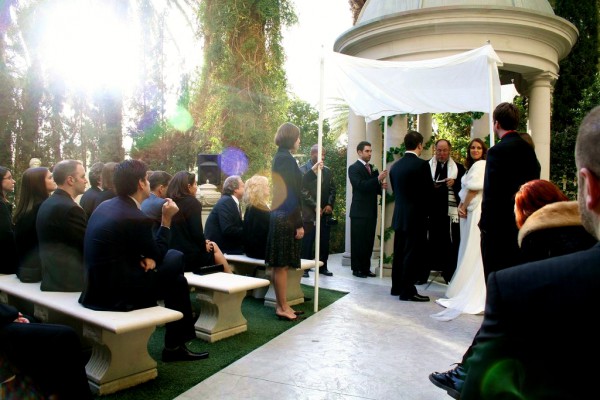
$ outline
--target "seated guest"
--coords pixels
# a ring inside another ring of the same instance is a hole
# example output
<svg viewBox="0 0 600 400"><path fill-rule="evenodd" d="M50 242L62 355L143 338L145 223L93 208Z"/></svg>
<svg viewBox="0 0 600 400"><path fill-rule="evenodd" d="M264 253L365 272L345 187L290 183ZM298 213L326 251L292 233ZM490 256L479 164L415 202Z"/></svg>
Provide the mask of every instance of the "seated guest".
<svg viewBox="0 0 600 400"><path fill-rule="evenodd" d="M255 175L245 182L244 200L246 206L243 224L244 231L243 233L245 254L249 257L265 260L266 245L269 227L270 213L270 209L267 203L270 196L270 189L268 180L265 176Z"/></svg>
<svg viewBox="0 0 600 400"><path fill-rule="evenodd" d="M39 246L36 228L36 220L39 209L41 205L57 187L53 179L52 174L47 168L44 167L28 168L24 173L21 182L19 194L19 199L14 217L16 250L18 259L18 264L17 275L22 282L37 282L41 281L41 262L39 254Z"/></svg>
<svg viewBox="0 0 600 400"><path fill-rule="evenodd" d="M532 180L522 185L515 196L515 208L516 222L519 229L518 241L524 262L535 261L588 249L596 243L596 239L583 228L578 203L567 198L554 183L544 180Z"/></svg>
<svg viewBox="0 0 600 400"><path fill-rule="evenodd" d="M185 344L196 337L187 280L184 276L183 259L181 252L168 249L172 218L178 211L177 205L168 198L163 205L161 223L156 235L152 234L152 221L139 209L142 202L149 196L150 188L146 175L147 169L145 163L137 160L126 160L117 165L114 172L114 186L118 196L99 205L90 218L85 240L86 285L79 301L85 307L97 310L126 311L156 306L159 299L164 299L165 306L183 313L183 319L166 324L164 348L162 355L163 361L191 361L208 357L208 353L191 352Z"/></svg>
<svg viewBox="0 0 600 400"><path fill-rule="evenodd" d="M197 185L195 174L183 170L175 174L169 184L167 191L167 198L174 200L180 211L173 217L172 232L172 238L169 246L184 253L185 271L195 271L198 267L222 264L226 272L232 272L218 245L214 242L205 239L202 222L202 207L200 202L196 199Z"/></svg>
<svg viewBox="0 0 600 400"><path fill-rule="evenodd" d="M15 245L14 228L12 217L12 205L7 198L7 194L14 191L15 183L11 171L4 167L0 166L0 178L2 179L0 191L0 249L14 249ZM12 251L5 251L2 263L0 263L0 274L14 274L17 270L18 261L16 252Z"/></svg>
<svg viewBox="0 0 600 400"><path fill-rule="evenodd" d="M93 204L92 211L96 208L104 201L112 198L116 196L116 193L114 189L113 178L114 171L117 164L116 162L109 162L104 164L101 175L101 182L102 192L98 194ZM90 214L87 216L91 216L91 212Z"/></svg>
<svg viewBox="0 0 600 400"><path fill-rule="evenodd" d="M205 234L208 239L214 241L221 249L225 254L243 254L243 226L240 202L244 194L244 183L240 177L236 175L231 175L224 181L222 196L217 202L211 211L206 221L206 225Z"/></svg>
<svg viewBox="0 0 600 400"><path fill-rule="evenodd" d="M31 322L12 306L1 304L0 309L0 370L3 380L0 390L0 398L15 399L59 399L72 400L79 399L84 400L93 398L90 391L79 338L72 328L62 325ZM33 382L33 387L29 384L20 386L16 383L25 378ZM23 389L28 391L23 393Z"/></svg>
<svg viewBox="0 0 600 400"><path fill-rule="evenodd" d="M104 163L100 162L95 162L91 167L88 176L90 187L82 196L79 201L80 206L83 208L89 218L95 207L98 203L98 198L102 192L101 186L102 182L101 176Z"/></svg>
<svg viewBox="0 0 600 400"><path fill-rule="evenodd" d="M77 292L83 289L83 241L87 223L87 216L82 208L75 202L75 198L84 193L87 182L85 175L85 171L81 162L74 160L65 160L57 163L53 170L53 177L58 187L50 197L41 204L36 220L36 227L39 243L39 251L42 267L42 274L41 291L58 291Z"/></svg>
<svg viewBox="0 0 600 400"><path fill-rule="evenodd" d="M165 202L165 200L168 185L172 177L171 175L164 171L154 171L149 174L148 180L150 184L150 196L142 202L141 207L142 212L143 212L155 222L153 231L156 231L160 225L162 213L162 207Z"/></svg>

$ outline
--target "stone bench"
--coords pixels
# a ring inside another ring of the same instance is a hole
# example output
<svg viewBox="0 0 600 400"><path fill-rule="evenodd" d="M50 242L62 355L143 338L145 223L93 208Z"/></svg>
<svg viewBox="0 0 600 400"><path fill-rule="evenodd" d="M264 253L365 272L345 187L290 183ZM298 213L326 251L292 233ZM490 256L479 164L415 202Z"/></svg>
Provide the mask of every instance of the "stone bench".
<svg viewBox="0 0 600 400"><path fill-rule="evenodd" d="M225 254L225 257L230 265L234 270L236 274L249 275L268 278L271 283L266 291L259 291L255 290L252 295L256 298L264 298L266 306L275 307L276 305L275 293L271 277L271 268L267 267L264 260L247 257L246 255L233 255ZM304 303L304 295L300 283L304 270L315 267L315 261L311 259L301 259L301 265L298 269L288 268L287 291L287 301L289 305L294 305ZM324 264L319 260L318 267Z"/></svg>
<svg viewBox="0 0 600 400"><path fill-rule="evenodd" d="M247 331L247 321L241 312L241 304L248 291L268 286L269 280L259 278L220 272L206 275L197 275L189 272L184 274L188 281L188 285L195 288L197 292L197 299L200 303L201 313L195 325L197 337L210 343Z"/></svg>
<svg viewBox="0 0 600 400"><path fill-rule="evenodd" d="M86 308L78 303L80 292L44 292L40 290L40 283L23 283L14 275L0 276L0 302L15 305L24 300L33 304L34 316L44 322L65 324L71 326L81 335L92 343L91 357L86 366L86 370L91 390L97 394L109 394L157 378L157 362L148 354L148 341L157 326L180 319L184 316L180 312L159 306L125 312L97 311Z"/></svg>

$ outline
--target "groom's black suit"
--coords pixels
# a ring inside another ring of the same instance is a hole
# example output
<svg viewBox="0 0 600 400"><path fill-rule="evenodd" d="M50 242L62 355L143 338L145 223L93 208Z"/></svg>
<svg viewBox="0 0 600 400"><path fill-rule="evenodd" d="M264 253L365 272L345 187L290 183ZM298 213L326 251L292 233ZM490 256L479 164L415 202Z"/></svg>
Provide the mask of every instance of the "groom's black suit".
<svg viewBox="0 0 600 400"><path fill-rule="evenodd" d="M494 384L514 396L493 398L550 399L586 399L594 392L594 374L600 354L600 347L595 345L598 334L594 327L598 296L600 292L600 243L587 250L518 266L491 273L488 279L486 308L484 320L471 348L473 355L467 360L468 374L461 395L462 400L488 398L490 385Z"/></svg>
<svg viewBox="0 0 600 400"><path fill-rule="evenodd" d="M394 243L394 256L392 270L392 285L391 294L406 298L410 297L417 293L414 284L419 265L425 255L425 247L427 239L427 220L430 207L429 203L433 189L433 183L428 162L419 158L416 154L406 153L401 159L394 163L390 171L390 179L391 187L394 193L395 201L393 219L393 227L395 232Z"/></svg>

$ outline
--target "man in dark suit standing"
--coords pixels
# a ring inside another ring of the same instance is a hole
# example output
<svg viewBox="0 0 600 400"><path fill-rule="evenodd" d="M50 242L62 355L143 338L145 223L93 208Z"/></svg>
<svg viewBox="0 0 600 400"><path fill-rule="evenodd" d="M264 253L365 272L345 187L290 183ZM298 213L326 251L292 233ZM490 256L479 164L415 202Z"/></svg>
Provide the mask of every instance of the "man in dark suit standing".
<svg viewBox="0 0 600 400"><path fill-rule="evenodd" d="M388 173L386 169L380 173L369 163L372 154L371 143L362 140L357 146L358 160L348 168L348 175L352 188L352 201L350 209L351 233L351 266L354 276L363 278L376 276L370 271L371 259L377 222L377 200L383 189L388 188L385 179Z"/></svg>
<svg viewBox="0 0 600 400"><path fill-rule="evenodd" d="M143 162L136 160L126 160L117 165L114 172L114 185L117 196L102 203L97 207L89 221L85 239L86 286L79 300L83 306L96 310L127 311L155 306L158 299L164 299L165 306L183 313L183 319L166 324L165 345L162 355L162 361L192 361L208 357L208 353L196 353L188 349L185 344L196 337L187 281L184 276L183 254L176 250L168 250L172 217L178 212L178 206L170 199L164 200L161 225L154 236L152 232L153 221L140 210L140 205L150 194L150 185L146 177L147 167Z"/></svg>
<svg viewBox="0 0 600 400"><path fill-rule="evenodd" d="M442 276L448 283L456 270L460 237L458 206L460 202L459 194L461 187L461 179L465 172L464 166L454 161L450 156L452 148L451 143L445 139L439 139L435 144L435 155L429 162L430 170L434 185L430 206L430 211L428 235L428 248L432 250L432 254L428 255L429 263L424 263L417 280L421 284L426 282L432 269L441 272Z"/></svg>
<svg viewBox="0 0 600 400"><path fill-rule="evenodd" d="M519 111L512 103L501 103L495 109L493 115L494 133L502 140L488 150L484 182L482 205L482 213L480 222L482 258L486 280L490 273L520 264L517 229L514 211L514 197L521 185L540 176L540 166L533 149L516 131L519 124ZM463 359L454 369L444 372L435 372L429 375L429 380L437 386L446 390L451 395L459 396L467 371L466 359L472 354L473 343L463 355Z"/></svg>
<svg viewBox="0 0 600 400"><path fill-rule="evenodd" d="M244 254L243 243L243 226L241 206L241 200L243 196L245 185L240 176L233 175L225 179L222 195L211 211L206 221L204 232L206 239L213 241L217 244L223 253L230 254Z"/></svg>
<svg viewBox="0 0 600 400"><path fill-rule="evenodd" d="M316 239L316 234L317 180L317 175L312 168L317 162L319 149L317 143L311 147L310 159L299 168L303 174L303 182L302 186L303 200L302 215L305 235L302 241L302 249L301 256L305 259L314 259L314 246ZM334 274L328 270L327 263L329 252L330 235L332 216L336 195L336 189L332 179L332 173L330 168L323 164L321 179L321 207L320 236L319 245L320 249L319 260L323 262L323 266L319 268L319 273L327 276L331 276ZM326 151L322 148L322 161L324 162ZM304 277L308 277L308 270L304 270Z"/></svg>
<svg viewBox="0 0 600 400"><path fill-rule="evenodd" d="M74 199L85 192L87 181L85 177L85 171L81 162L74 160L64 160L56 164L53 170L53 178L58 187L49 198L41 204L36 220L36 227L39 243L39 250L42 267L41 291L60 291L77 292L82 290L84 270L83 263L83 246L84 236L87 224L87 216L85 212Z"/></svg>
<svg viewBox="0 0 600 400"><path fill-rule="evenodd" d="M89 218L94 209L95 205L98 201L99 196L102 192L101 185L102 185L101 176L104 163L100 162L95 162L90 168L88 176L89 180L90 188L86 190L82 196L79 201L80 206L83 208Z"/></svg>
<svg viewBox="0 0 600 400"><path fill-rule="evenodd" d="M594 391L593 375L600 352L598 346L591 345L597 340L597 332L590 319L597 311L597 296L600 290L600 243L589 249L567 255L530 263L490 273L489 277L484 320L474 342L473 354L467 361L469 369L461 395L462 399L508 398L531 399L535 398L570 399L588 399ZM582 223L588 232L600 240L600 107L595 107L583 120L580 126L575 148L575 160L578 172L578 200Z"/></svg>
<svg viewBox="0 0 600 400"><path fill-rule="evenodd" d="M433 186L429 165L426 161L419 158L423 148L423 137L418 131L408 131L404 138L406 152L402 158L395 162L390 171L390 182L395 198L393 220L392 224L395 232L394 241L394 256L392 268L392 282L391 295L398 296L401 301L427 302L429 297L419 295L414 285L420 263L425 253L427 237L427 222Z"/></svg>

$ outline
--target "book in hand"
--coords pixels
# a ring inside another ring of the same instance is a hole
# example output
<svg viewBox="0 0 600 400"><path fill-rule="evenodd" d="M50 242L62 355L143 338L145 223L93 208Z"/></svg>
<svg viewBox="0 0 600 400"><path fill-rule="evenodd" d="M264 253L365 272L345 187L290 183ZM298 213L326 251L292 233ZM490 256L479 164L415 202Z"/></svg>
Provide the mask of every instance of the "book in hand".
<svg viewBox="0 0 600 400"><path fill-rule="evenodd" d="M223 264L215 264L217 265L201 266L194 269L193 273L199 275L206 275L219 272L224 272L224 268Z"/></svg>

